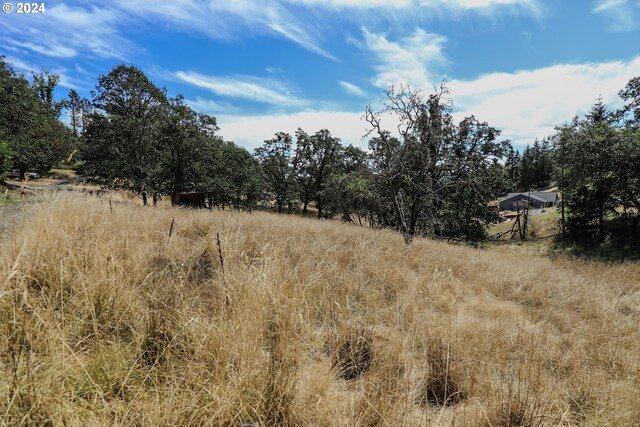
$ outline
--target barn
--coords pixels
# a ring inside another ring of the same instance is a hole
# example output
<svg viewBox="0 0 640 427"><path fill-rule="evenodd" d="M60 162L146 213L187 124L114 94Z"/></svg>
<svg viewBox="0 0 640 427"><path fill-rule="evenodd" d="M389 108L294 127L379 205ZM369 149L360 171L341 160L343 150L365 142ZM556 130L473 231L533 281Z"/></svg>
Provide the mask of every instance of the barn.
<svg viewBox="0 0 640 427"><path fill-rule="evenodd" d="M522 192L520 193L509 193L506 198L499 202L500 211L509 210L515 210L522 209L528 206L531 208L537 208L554 207L558 199L558 194L554 192Z"/></svg>

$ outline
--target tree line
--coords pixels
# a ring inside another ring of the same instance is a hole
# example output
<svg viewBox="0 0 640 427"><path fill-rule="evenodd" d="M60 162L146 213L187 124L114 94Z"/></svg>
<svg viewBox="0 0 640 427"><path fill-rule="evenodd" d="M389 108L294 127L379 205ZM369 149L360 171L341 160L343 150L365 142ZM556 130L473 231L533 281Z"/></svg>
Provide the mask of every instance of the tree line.
<svg viewBox="0 0 640 427"><path fill-rule="evenodd" d="M554 149L554 177L563 196L563 208L562 231L564 236L576 240L602 241L609 240L623 241L637 245L640 240L640 76L633 79L618 93L625 105L621 109L611 110L599 99L584 117L575 117L571 122L559 127L553 137Z"/></svg>
<svg viewBox="0 0 640 427"><path fill-rule="evenodd" d="M472 116L457 122L452 118L452 101L445 85L428 95L411 87L399 85L389 87L377 109L368 106L363 116L368 125L368 150L344 144L326 128L311 134L300 128L293 134L278 132L251 153L219 135L216 118L191 109L180 94L172 98L135 66L120 64L99 78L89 100L71 89L67 99L55 102L53 95L58 79L47 73L34 74L31 81L0 60L0 173L8 168L46 170L62 160L75 162L81 172L109 186L128 189L148 203L148 198L180 192L206 193L210 206L248 210L269 208L281 213L301 213L374 227L391 228L401 232L408 243L416 235L475 242L487 239L487 226L500 220L496 212L487 209L487 203L517 189L524 190L558 183L566 206L566 236L592 231L604 238L605 221L621 212L628 224L637 223L638 195L638 79L633 79L620 95L628 103L621 111L609 111L599 102L584 119L576 119L550 136L517 152L508 141L501 140L499 130ZM398 124L390 130L384 121L393 115ZM69 118L67 127L59 120L63 109Z"/></svg>

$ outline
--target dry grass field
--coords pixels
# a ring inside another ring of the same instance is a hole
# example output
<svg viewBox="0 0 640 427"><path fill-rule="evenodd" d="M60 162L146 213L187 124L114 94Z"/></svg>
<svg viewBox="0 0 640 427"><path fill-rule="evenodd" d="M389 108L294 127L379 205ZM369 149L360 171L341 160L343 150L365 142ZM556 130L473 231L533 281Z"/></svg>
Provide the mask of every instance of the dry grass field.
<svg viewBox="0 0 640 427"><path fill-rule="evenodd" d="M400 235L336 223L269 214L142 207L88 196L60 195L41 198L0 240L0 425L238 426L252 421L264 426L640 426L640 264L634 263L606 265L499 249L477 249L420 239L406 248Z"/></svg>

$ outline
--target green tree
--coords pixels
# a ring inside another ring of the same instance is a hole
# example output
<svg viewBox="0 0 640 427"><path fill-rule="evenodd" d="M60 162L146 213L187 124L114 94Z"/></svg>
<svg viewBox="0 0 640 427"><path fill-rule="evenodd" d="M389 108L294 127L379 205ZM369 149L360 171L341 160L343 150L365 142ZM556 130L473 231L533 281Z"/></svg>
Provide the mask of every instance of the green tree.
<svg viewBox="0 0 640 427"><path fill-rule="evenodd" d="M242 209L250 211L256 208L263 197L264 187L263 186L264 180L260 166L257 160L246 150L237 146L231 142L227 142L224 146L222 162L225 176L228 177L228 199L232 206L239 210Z"/></svg>
<svg viewBox="0 0 640 427"><path fill-rule="evenodd" d="M320 130L313 135L309 135L300 128L296 133L297 142L295 155L293 162L296 180L300 189L300 197L303 204L303 212L307 212L308 206L311 201L316 201L319 219L323 217L323 211L326 200L321 196L328 178L336 166L340 155L341 147L339 139L332 136L327 129Z"/></svg>
<svg viewBox="0 0 640 427"><path fill-rule="evenodd" d="M261 166L265 180L265 184L270 198L274 200L279 213L282 213L286 207L290 213L293 209L296 199L296 192L297 188L292 161L292 139L291 134L280 132L275 134L274 138L264 141L263 145L255 149L255 155Z"/></svg>
<svg viewBox="0 0 640 427"><path fill-rule="evenodd" d="M619 95L622 99L627 102L623 108L617 113L623 118L628 114L626 122L627 126L636 128L640 127L640 76L631 79L625 87L619 93Z"/></svg>
<svg viewBox="0 0 640 427"><path fill-rule="evenodd" d="M84 157L86 162L85 171L90 174L100 176L115 185L129 189L141 196L146 205L148 190L155 191L155 173L159 160L157 143L160 137L161 126L169 109L169 105L165 91L154 85L141 70L133 66L121 64L113 68L108 74L100 76L92 96L92 106L94 110L90 115L85 133L86 137Z"/></svg>
<svg viewBox="0 0 640 427"><path fill-rule="evenodd" d="M478 241L486 237L486 225L498 220L497 215L489 211L486 205L493 197L490 182L490 168L494 158L502 157L509 144L496 142L500 131L470 116L455 125L451 115L451 103L445 87L425 99L420 92L404 86L391 88L386 92L383 111L374 111L368 106L365 117L376 137L370 140L371 158L379 199L383 206L377 210L384 216L380 220L381 226L391 226L402 232L408 244L416 234L455 239ZM394 113L400 120L399 131L400 139L391 136L390 132L383 128L381 121L384 113Z"/></svg>
<svg viewBox="0 0 640 427"><path fill-rule="evenodd" d="M11 149L13 166L19 170L23 179L28 170L48 171L53 165L67 156L71 150L71 132L59 119L60 113L63 103L54 101L54 94L59 78L46 72L38 74L33 74L31 84L23 74L17 74L9 64L0 56L0 133L4 134L4 139Z"/></svg>
<svg viewBox="0 0 640 427"><path fill-rule="evenodd" d="M327 218L340 214L343 221L364 225L362 221L367 219L372 200L373 183L371 172L368 166L368 155L362 150L351 145L343 150L337 164L334 168L320 194L320 198L324 201L324 207Z"/></svg>
<svg viewBox="0 0 640 427"><path fill-rule="evenodd" d="M68 94L68 99L65 105L68 110L69 119L69 123L76 137L80 136L84 130L85 124L92 108L91 103L87 98L81 97L79 95L74 89L71 89Z"/></svg>
<svg viewBox="0 0 640 427"><path fill-rule="evenodd" d="M560 163L560 173L557 177L568 216L566 224L567 230L572 237L582 239L590 239L596 236L600 241L605 239L605 219L610 214L614 214L621 201L615 197L622 176L617 172L619 167L614 156L620 157L620 131L612 123L612 116L600 99L592 108L583 120L575 120L570 124L559 129L557 138L558 142L558 153L556 157ZM623 161L619 157L617 161Z"/></svg>
<svg viewBox="0 0 640 427"><path fill-rule="evenodd" d="M534 186L535 159L534 153L531 147L527 145L524 150L520 159L518 171L519 178L518 183L518 188L524 191L528 190Z"/></svg>
<svg viewBox="0 0 640 427"><path fill-rule="evenodd" d="M497 158L492 159L487 172L487 181L488 189L494 199L498 198L505 195L511 191L513 187L509 174L509 168L505 165L501 164Z"/></svg>
<svg viewBox="0 0 640 427"><path fill-rule="evenodd" d="M519 183L519 169L520 157L519 152L515 150L512 146L509 147L506 154L505 162L505 166L507 170L507 175L508 179L509 187L505 193L511 192L517 188Z"/></svg>
<svg viewBox="0 0 640 427"><path fill-rule="evenodd" d="M175 98L169 99L169 104L166 112L161 116L163 121L159 123L158 137L153 149L157 150L154 156L157 160L153 162L154 167L149 177L150 186L155 192L172 193L190 191L206 192L207 188L207 164L213 160L209 156L218 155L207 149L208 139L213 138L217 129L216 121L214 117L198 113L183 103L184 99L181 94Z"/></svg>
<svg viewBox="0 0 640 427"><path fill-rule="evenodd" d="M531 183L536 186L542 186L548 183L551 178L552 170L552 158L550 148L550 143L548 138L545 138L541 141L536 139L531 150L531 153L533 158L531 168Z"/></svg>
<svg viewBox="0 0 640 427"><path fill-rule="evenodd" d="M634 208L636 213L640 213L640 129L631 127L628 127L619 134L618 142L612 151L611 163L614 167L616 172L615 176L616 180L616 196L625 213L628 213L628 208Z"/></svg>

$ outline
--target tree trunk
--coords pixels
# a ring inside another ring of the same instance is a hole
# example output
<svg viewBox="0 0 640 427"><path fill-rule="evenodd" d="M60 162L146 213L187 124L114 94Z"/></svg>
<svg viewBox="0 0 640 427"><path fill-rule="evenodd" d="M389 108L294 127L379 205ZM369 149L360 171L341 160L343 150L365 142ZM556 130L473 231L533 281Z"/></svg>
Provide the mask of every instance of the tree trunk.
<svg viewBox="0 0 640 427"><path fill-rule="evenodd" d="M142 195L143 205L146 206L148 205L147 194L146 192L142 192Z"/></svg>
<svg viewBox="0 0 640 427"><path fill-rule="evenodd" d="M601 202L599 206L598 219L598 231L599 239L600 241L604 241L604 210Z"/></svg>

